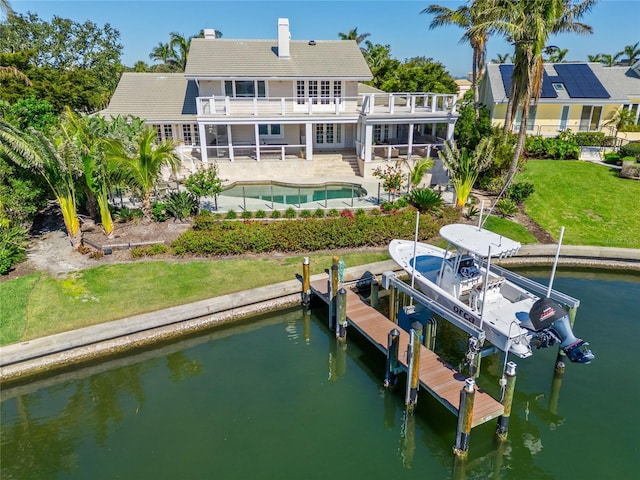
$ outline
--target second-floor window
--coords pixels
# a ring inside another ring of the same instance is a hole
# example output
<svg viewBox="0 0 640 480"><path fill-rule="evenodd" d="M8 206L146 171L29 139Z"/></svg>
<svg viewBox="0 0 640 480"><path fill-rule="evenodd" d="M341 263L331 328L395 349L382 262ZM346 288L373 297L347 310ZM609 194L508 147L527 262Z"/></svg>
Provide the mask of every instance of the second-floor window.
<svg viewBox="0 0 640 480"><path fill-rule="evenodd" d="M296 81L296 89L295 93L298 105L306 103L307 98L313 99L315 104L330 104L336 99L340 99L342 96L342 81L324 80L311 80L307 81L301 80Z"/></svg>
<svg viewBox="0 0 640 480"><path fill-rule="evenodd" d="M266 88L265 81L259 80L256 81L252 80L228 80L224 82L225 90L225 95L231 97L238 97L249 98L260 97L258 98L266 97Z"/></svg>

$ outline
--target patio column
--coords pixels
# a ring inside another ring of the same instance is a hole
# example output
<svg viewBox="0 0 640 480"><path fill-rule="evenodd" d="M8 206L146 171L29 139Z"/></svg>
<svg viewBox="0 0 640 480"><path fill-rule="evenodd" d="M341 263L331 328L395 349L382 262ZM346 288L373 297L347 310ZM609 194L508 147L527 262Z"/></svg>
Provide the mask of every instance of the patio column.
<svg viewBox="0 0 640 480"><path fill-rule="evenodd" d="M306 160L313 160L313 125L310 123L305 123L305 156Z"/></svg>
<svg viewBox="0 0 640 480"><path fill-rule="evenodd" d="M201 155L201 160L204 164L208 163L207 143L206 132L206 126L202 123L198 124L199 136Z"/></svg>
<svg viewBox="0 0 640 480"><path fill-rule="evenodd" d="M364 134L365 132L364 139L364 154L363 158L365 162L369 162L373 160L372 155L373 128L373 126L369 124L366 124Z"/></svg>
<svg viewBox="0 0 640 480"><path fill-rule="evenodd" d="M256 153L256 161L260 161L260 151L259 144L260 146L259 135L259 124L254 124L255 139Z"/></svg>
<svg viewBox="0 0 640 480"><path fill-rule="evenodd" d="M450 121L447 126L447 133L446 140L450 142L451 141L453 140L455 123Z"/></svg>
<svg viewBox="0 0 640 480"><path fill-rule="evenodd" d="M232 129L230 124L227 124L227 134L229 157L230 161L234 161L234 153L232 147L233 143L232 138Z"/></svg>
<svg viewBox="0 0 640 480"><path fill-rule="evenodd" d="M415 125L411 123L409 124L408 133L408 142L407 140L408 145L407 156L407 160L411 160L413 146L414 126Z"/></svg>

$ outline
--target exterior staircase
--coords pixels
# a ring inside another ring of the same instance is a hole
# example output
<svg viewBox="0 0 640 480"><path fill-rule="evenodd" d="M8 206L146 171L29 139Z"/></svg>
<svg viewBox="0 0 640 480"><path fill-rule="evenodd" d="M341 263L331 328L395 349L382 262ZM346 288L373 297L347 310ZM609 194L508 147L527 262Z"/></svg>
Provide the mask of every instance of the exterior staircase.
<svg viewBox="0 0 640 480"><path fill-rule="evenodd" d="M339 153L322 153L318 154L314 153L313 160L313 173L315 177L337 177L346 176L344 177L360 176L358 161L356 155L343 154Z"/></svg>

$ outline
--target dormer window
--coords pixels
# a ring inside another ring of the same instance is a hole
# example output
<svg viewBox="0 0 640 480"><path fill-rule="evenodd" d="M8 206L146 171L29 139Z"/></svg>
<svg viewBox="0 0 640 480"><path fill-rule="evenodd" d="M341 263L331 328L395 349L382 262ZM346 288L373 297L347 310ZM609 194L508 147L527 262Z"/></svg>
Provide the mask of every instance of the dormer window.
<svg viewBox="0 0 640 480"><path fill-rule="evenodd" d="M557 91L565 91L565 88L563 83L553 83L553 88Z"/></svg>

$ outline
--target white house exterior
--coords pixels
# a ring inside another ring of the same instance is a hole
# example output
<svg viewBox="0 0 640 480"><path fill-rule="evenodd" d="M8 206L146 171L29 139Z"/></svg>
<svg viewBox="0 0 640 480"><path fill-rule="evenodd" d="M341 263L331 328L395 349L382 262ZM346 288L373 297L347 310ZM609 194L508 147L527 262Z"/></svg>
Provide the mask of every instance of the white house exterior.
<svg viewBox="0 0 640 480"><path fill-rule="evenodd" d="M277 40L238 40L216 39L213 31L205 30L205 38L192 39L185 73L124 73L108 107L100 113L104 116L132 115L142 118L157 129L159 139L175 138L182 143L181 153L192 161L194 166L215 162L238 178L241 171L248 180L253 173L269 171L271 177L277 179L291 174L291 164L297 174L314 172L313 166L337 157L351 162L358 175L365 177L381 162L402 157L412 159L435 154L433 147L452 137L456 118L456 94L411 93L384 93L360 83L373 78L356 41L290 40L289 20L281 18L278 22Z"/></svg>

